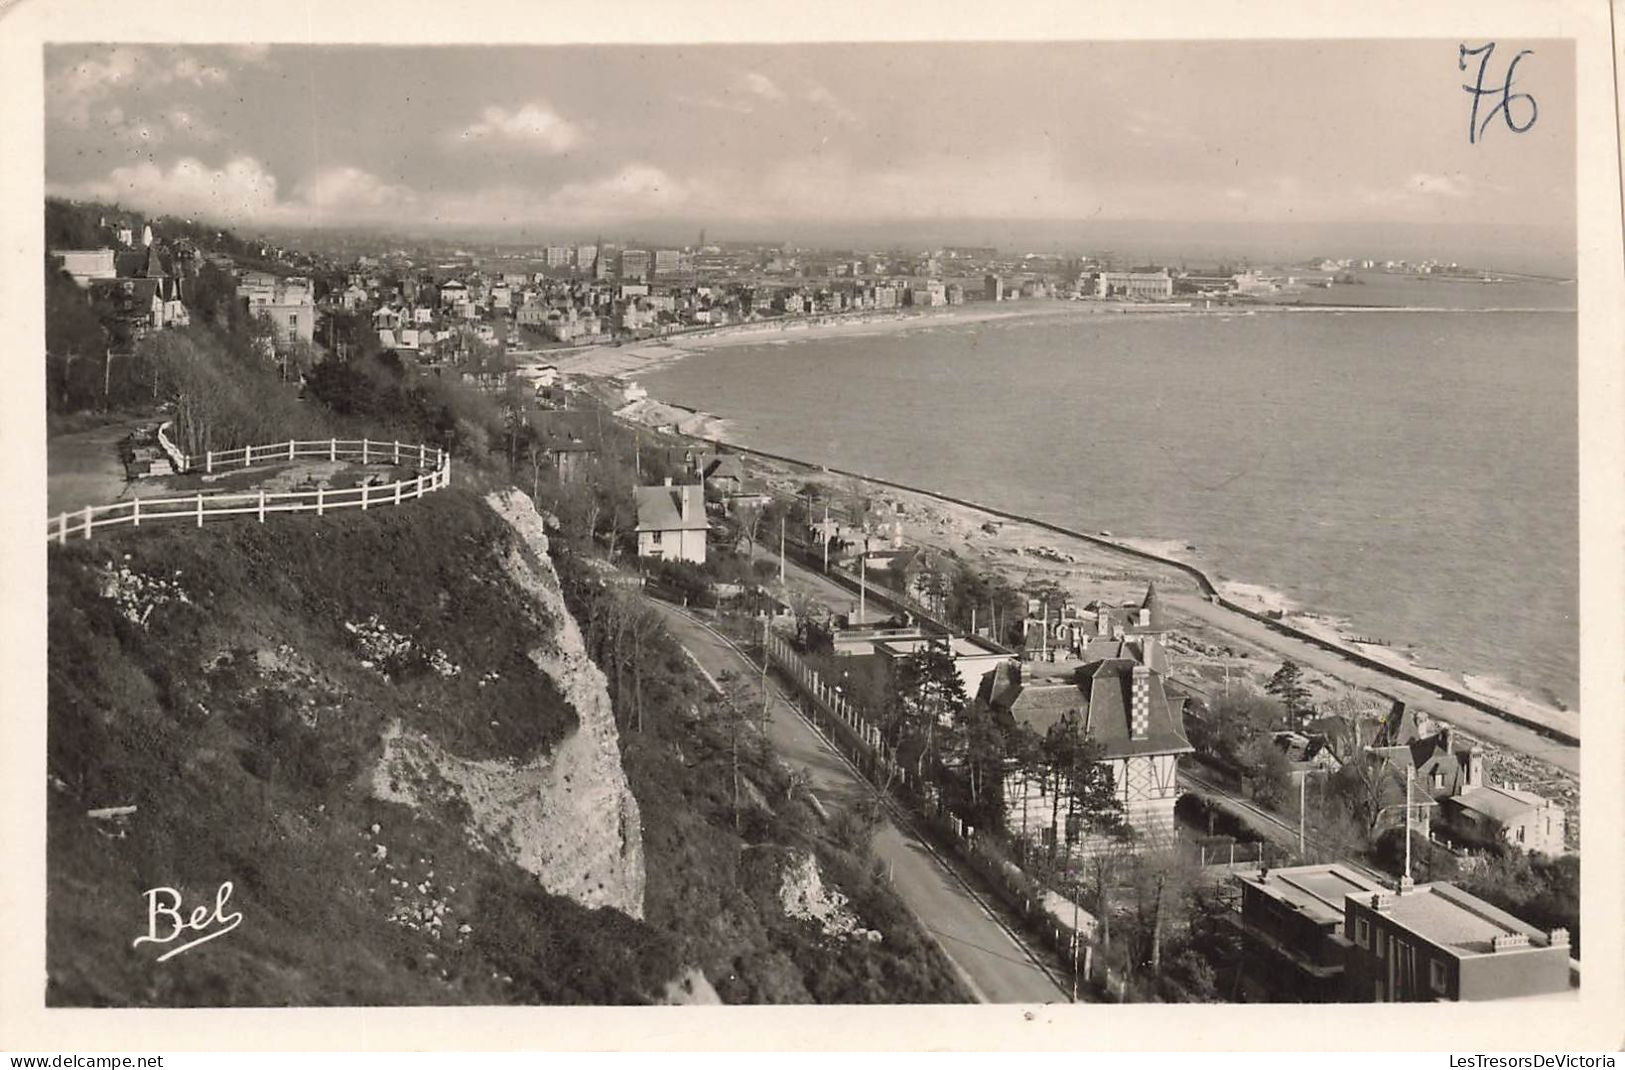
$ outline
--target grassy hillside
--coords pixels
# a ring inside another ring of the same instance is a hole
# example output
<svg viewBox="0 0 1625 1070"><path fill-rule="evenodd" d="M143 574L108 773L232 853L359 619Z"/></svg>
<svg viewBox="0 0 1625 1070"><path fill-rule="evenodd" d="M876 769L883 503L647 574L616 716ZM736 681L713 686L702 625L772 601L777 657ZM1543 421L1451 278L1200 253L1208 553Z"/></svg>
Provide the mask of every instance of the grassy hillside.
<svg viewBox="0 0 1625 1070"><path fill-rule="evenodd" d="M540 629L497 560L512 532L474 497L454 489L399 509L251 523L142 528L49 552L49 690L48 999L53 1005L366 1004L643 1001L678 972L671 940L613 910L590 911L540 890L534 877L463 840L461 814L415 813L371 798L367 780L385 730L395 719L461 757L525 759L556 742L574 725L574 714L523 654ZM130 947L146 926L146 889L180 888L188 906L209 901L225 880L233 881L241 928L159 965L154 946ZM136 805L127 819L92 820L87 809Z"/></svg>

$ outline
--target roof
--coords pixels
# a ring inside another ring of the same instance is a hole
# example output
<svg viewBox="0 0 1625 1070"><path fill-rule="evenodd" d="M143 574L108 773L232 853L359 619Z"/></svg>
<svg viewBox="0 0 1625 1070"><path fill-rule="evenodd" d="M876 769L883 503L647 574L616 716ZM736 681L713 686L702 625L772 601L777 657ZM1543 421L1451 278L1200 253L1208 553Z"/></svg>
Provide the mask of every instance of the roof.
<svg viewBox="0 0 1625 1070"><path fill-rule="evenodd" d="M1534 793L1492 785L1483 785L1471 788L1465 792L1448 800L1451 804L1489 817L1504 825L1514 822L1532 810L1539 810L1555 804L1545 798Z"/></svg>
<svg viewBox="0 0 1625 1070"><path fill-rule="evenodd" d="M1300 912L1321 925L1340 923L1345 917L1345 901L1348 894L1381 892L1386 890L1382 885L1347 867L1334 863L1283 868L1239 877L1243 883Z"/></svg>
<svg viewBox="0 0 1625 1070"><path fill-rule="evenodd" d="M1139 607L1150 611L1150 628L1157 630L1165 629L1162 602L1153 579L1148 585L1146 594Z"/></svg>
<svg viewBox="0 0 1625 1070"><path fill-rule="evenodd" d="M706 479L732 479L741 482L745 477L745 472L740 458L732 453L715 457L704 467L704 474Z"/></svg>
<svg viewBox="0 0 1625 1070"><path fill-rule="evenodd" d="M1083 733L1104 745L1106 758L1120 758L1142 754L1187 753L1193 750L1178 721L1185 703L1169 701L1160 671L1147 672L1149 717L1146 734L1136 739L1131 732L1130 718L1132 681L1139 661L1132 657L1115 657L1086 664L1077 670L1072 683L1014 685L996 678L990 694L1002 693L1004 710L1014 721L1042 735L1072 709L1081 713Z"/></svg>
<svg viewBox="0 0 1625 1070"><path fill-rule="evenodd" d="M708 528L700 485L665 485L634 488L638 515L637 531L663 531L704 530ZM686 501L686 516L683 505Z"/></svg>
<svg viewBox="0 0 1625 1070"><path fill-rule="evenodd" d="M1390 904L1382 915L1434 944L1469 954L1492 954L1494 937L1526 936L1531 946L1549 946L1549 935L1526 922L1448 883L1416 885L1412 890L1392 895Z"/></svg>

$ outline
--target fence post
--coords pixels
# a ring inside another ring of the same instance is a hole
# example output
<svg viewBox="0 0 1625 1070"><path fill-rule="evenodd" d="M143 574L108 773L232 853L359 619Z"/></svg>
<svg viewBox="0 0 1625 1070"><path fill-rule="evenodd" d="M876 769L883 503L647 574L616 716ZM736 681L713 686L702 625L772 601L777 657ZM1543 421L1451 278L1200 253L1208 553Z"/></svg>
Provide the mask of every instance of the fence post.
<svg viewBox="0 0 1625 1070"><path fill-rule="evenodd" d="M363 442L363 465L369 463L369 440L364 437ZM365 502L365 495L363 499Z"/></svg>
<svg viewBox="0 0 1625 1070"><path fill-rule="evenodd" d="M402 497L402 480L397 479L394 485L394 504L400 505Z"/></svg>
<svg viewBox="0 0 1625 1070"><path fill-rule="evenodd" d="M203 506L203 496L200 491L197 496L196 507L196 526L200 528L203 524L204 515Z"/></svg>
<svg viewBox="0 0 1625 1070"><path fill-rule="evenodd" d="M87 505L84 510L85 536L87 540L91 538L92 528L92 507Z"/></svg>
<svg viewBox="0 0 1625 1070"><path fill-rule="evenodd" d="M252 463L252 456L254 447L251 445L245 448L244 463L244 467L250 467Z"/></svg>
<svg viewBox="0 0 1625 1070"><path fill-rule="evenodd" d="M258 520L262 525L265 520L265 491L263 487L259 489L258 512Z"/></svg>
<svg viewBox="0 0 1625 1070"><path fill-rule="evenodd" d="M291 462L295 457L295 440L289 440L288 447L288 458Z"/></svg>
<svg viewBox="0 0 1625 1070"><path fill-rule="evenodd" d="M140 499L137 497L132 500L133 507L132 512L133 522L134 526L139 527L140 523Z"/></svg>
<svg viewBox="0 0 1625 1070"><path fill-rule="evenodd" d="M67 538L67 513L64 512L59 515L58 534L58 539L59 545L65 545Z"/></svg>
<svg viewBox="0 0 1625 1070"><path fill-rule="evenodd" d="M336 438L330 440L330 461L336 461Z"/></svg>
<svg viewBox="0 0 1625 1070"><path fill-rule="evenodd" d="M393 442L394 458L393 463L398 466L400 462L400 442L398 441Z"/></svg>
<svg viewBox="0 0 1625 1070"><path fill-rule="evenodd" d="M362 494L361 497L361 507L365 512L368 507L368 495L369 487L367 482L363 481L361 485ZM364 455L365 453L365 444L364 446Z"/></svg>
<svg viewBox="0 0 1625 1070"><path fill-rule="evenodd" d="M420 453L419 462L419 470L421 471L426 465L426 445L420 444L419 449Z"/></svg>
<svg viewBox="0 0 1625 1070"><path fill-rule="evenodd" d="M213 451L209 449L206 453L206 473L212 473L212 467Z"/></svg>
<svg viewBox="0 0 1625 1070"><path fill-rule="evenodd" d="M317 486L317 510L318 516L322 516L324 512L324 497L323 492L324 488L320 485Z"/></svg>

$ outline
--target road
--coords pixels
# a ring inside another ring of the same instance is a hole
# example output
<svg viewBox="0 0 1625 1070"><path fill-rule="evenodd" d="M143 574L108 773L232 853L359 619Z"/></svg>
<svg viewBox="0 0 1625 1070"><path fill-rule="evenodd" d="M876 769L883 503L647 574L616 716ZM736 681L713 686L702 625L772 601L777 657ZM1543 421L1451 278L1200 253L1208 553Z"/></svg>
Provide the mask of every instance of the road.
<svg viewBox="0 0 1625 1070"><path fill-rule="evenodd" d="M53 437L47 441L47 514L51 516L93 505L111 504L123 497L128 487L124 465L119 457L118 444L133 428L154 422L148 419L120 421L85 431Z"/></svg>
<svg viewBox="0 0 1625 1070"><path fill-rule="evenodd" d="M1069 995L981 903L963 880L893 813L883 820L874 840L874 852L889 873L895 891L935 939L980 1003L1067 1003ZM875 792L803 719L786 697L774 687L766 737L789 768L802 771L811 790L826 807L843 807L870 800ZM725 671L749 677L755 674L750 664L723 639L679 609L651 600L667 622L673 635L714 678Z"/></svg>

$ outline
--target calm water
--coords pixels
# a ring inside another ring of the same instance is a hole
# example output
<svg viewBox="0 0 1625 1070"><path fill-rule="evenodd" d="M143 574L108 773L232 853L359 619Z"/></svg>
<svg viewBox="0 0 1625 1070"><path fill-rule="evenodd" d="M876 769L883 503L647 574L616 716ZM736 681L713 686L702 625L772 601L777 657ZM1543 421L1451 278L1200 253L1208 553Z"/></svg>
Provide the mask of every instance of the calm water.
<svg viewBox="0 0 1625 1070"><path fill-rule="evenodd" d="M1427 663L1508 682L1529 695L1573 705L1578 692L1577 620L1576 323L1571 312L1380 313L1179 317L1068 316L937 327L899 334L720 349L695 354L643 378L654 395L725 416L739 442L805 459L869 472L1083 528L1192 542L1217 577L1272 587L1303 607L1349 619L1357 631L1416 646ZM1501 291L1497 305L1528 307L1538 302L1512 290L1556 292L1556 287L1481 286L1472 293ZM1429 305L1457 285L1419 283Z"/></svg>

